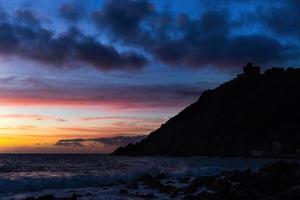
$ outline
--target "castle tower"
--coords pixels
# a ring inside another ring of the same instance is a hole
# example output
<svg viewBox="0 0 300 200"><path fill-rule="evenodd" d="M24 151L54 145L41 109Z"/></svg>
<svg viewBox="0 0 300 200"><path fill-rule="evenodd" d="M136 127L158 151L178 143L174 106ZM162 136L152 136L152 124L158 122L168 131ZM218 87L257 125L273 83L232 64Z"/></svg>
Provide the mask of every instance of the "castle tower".
<svg viewBox="0 0 300 200"><path fill-rule="evenodd" d="M257 76L261 74L260 67L261 66L256 66L252 64L254 63L247 63L247 64L243 66L243 74L238 74L237 77L240 78L249 77L253 77Z"/></svg>
<svg viewBox="0 0 300 200"><path fill-rule="evenodd" d="M247 63L243 68L243 74L246 76L255 76L260 75L260 66L254 66L253 63Z"/></svg>

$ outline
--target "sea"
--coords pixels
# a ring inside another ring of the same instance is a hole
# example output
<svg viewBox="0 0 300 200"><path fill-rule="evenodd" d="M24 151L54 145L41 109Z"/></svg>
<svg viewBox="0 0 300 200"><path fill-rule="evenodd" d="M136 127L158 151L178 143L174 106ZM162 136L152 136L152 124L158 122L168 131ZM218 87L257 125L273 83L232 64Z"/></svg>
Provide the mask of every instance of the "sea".
<svg viewBox="0 0 300 200"><path fill-rule="evenodd" d="M257 170L263 165L269 164L278 161L278 159L266 159L215 157L133 157L102 155L78 154L0 154L0 199L23 199L29 196L34 196L36 197L47 194L54 194L60 196L67 196L75 192L82 195L89 193L84 199L117 199L119 189L124 186L121 185L144 174L157 175L155 174L164 173L171 177L179 177L188 176L195 177L199 175L213 175L225 170L231 170L236 169L241 170L249 168L253 170Z"/></svg>

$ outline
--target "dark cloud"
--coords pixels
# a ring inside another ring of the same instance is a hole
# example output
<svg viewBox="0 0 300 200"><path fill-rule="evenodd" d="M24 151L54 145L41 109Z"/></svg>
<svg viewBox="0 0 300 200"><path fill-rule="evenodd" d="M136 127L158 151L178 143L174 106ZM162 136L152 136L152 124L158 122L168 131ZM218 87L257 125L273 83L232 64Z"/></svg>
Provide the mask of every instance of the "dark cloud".
<svg viewBox="0 0 300 200"><path fill-rule="evenodd" d="M26 79L21 81L13 79L8 79L0 80L0 84L16 84L14 85L22 84L30 87L15 88L13 89L5 87L0 87L0 99L9 101L13 98L19 100L14 102L23 104L25 101L27 105L43 104L46 105L50 104L67 105L104 105L108 108L128 109L151 108L163 107L167 109L171 107L180 107L190 103L196 100L204 89L208 87L214 87L216 86L214 81L197 83L183 84L138 84L116 84L112 83L106 84L82 85L81 82L74 82L70 85L66 85L58 87L50 82L39 80L39 82L34 81L29 83L26 82ZM72 87L75 83L76 87Z"/></svg>
<svg viewBox="0 0 300 200"><path fill-rule="evenodd" d="M27 9L20 9L16 11L16 19L20 22L25 23L29 25L36 25L40 24L40 19L37 14L37 12L36 14L33 10Z"/></svg>
<svg viewBox="0 0 300 200"><path fill-rule="evenodd" d="M225 54L228 60L228 61L236 59L238 63L244 62L247 60L253 60L258 63L268 63L273 61L275 62L279 62L285 59L284 54L288 47L283 45L277 40L271 37L266 36L262 35L246 35L244 36L239 36L232 38L229 42L226 47L226 52Z"/></svg>
<svg viewBox="0 0 300 200"><path fill-rule="evenodd" d="M111 45L103 44L98 37L89 35L73 27L63 33L58 33L45 27L43 22L38 13L29 9L19 9L13 15L16 20L9 20L9 15L0 10L0 18L3 14L3 19L0 20L0 54L25 58L52 66L76 66L84 64L103 70L110 70L115 69L119 70L140 69L148 63L148 58L173 66L201 67L206 66L238 66L242 63L249 61L264 65L269 64L284 64L298 59L300 28L300 16L299 12L300 4L297 0L278 1L268 4L261 1L240 1L236 0L228 2L208 1L201 1L202 8L197 14L181 13L157 9L152 1L144 0L107 0L102 7L91 14L93 21L99 29L99 35L103 34L115 43L121 44L122 47L136 49L120 51ZM59 7L59 14L73 25L85 15L82 5L70 2ZM288 44L291 35L296 38L292 45Z"/></svg>
<svg viewBox="0 0 300 200"><path fill-rule="evenodd" d="M103 144L106 146L114 146L118 147L128 145L130 143L136 143L147 137L146 135L141 135L137 136L119 136L108 138L102 138L94 139L93 141L102 143Z"/></svg>
<svg viewBox="0 0 300 200"><path fill-rule="evenodd" d="M139 135L137 136L118 136L107 138L97 138L83 139L79 138L75 139L67 139L56 141L58 142L54 145L60 146L69 147L85 147L84 143L87 142L99 143L105 146L110 147L118 147L127 145L130 143L136 143L146 138L146 135Z"/></svg>
<svg viewBox="0 0 300 200"><path fill-rule="evenodd" d="M111 70L116 69L120 70L125 69L139 69L147 64L147 60L143 55L130 51L119 52L112 46L104 45L94 37L86 35L76 28L72 27L64 33L57 34L50 30L42 27L38 18L32 11L26 10L18 10L17 13L18 20L14 22L5 21L0 23L0 55L21 57L49 65L58 67L74 65L77 63L87 64L101 70Z"/></svg>
<svg viewBox="0 0 300 200"><path fill-rule="evenodd" d="M59 11L60 16L67 20L68 21L72 22L76 22L84 17L85 13L84 9L83 7L79 5L74 2L72 3L70 3L64 4L60 7L58 11Z"/></svg>
<svg viewBox="0 0 300 200"><path fill-rule="evenodd" d="M1 78L0 80L0 84L8 84L14 81L15 80L15 76L8 76L10 77Z"/></svg>
<svg viewBox="0 0 300 200"><path fill-rule="evenodd" d="M269 9L264 12L260 13L259 16L262 20L262 24L263 23L270 29L274 32L283 35L290 35L298 37L300 37L300 1L296 0L285 0L287 1L283 1L279 4L273 6L272 9Z"/></svg>
<svg viewBox="0 0 300 200"><path fill-rule="evenodd" d="M71 147L84 147L83 143L82 145L81 143L85 141L85 139L63 139L65 140L60 140L56 142L58 143L54 144L58 146Z"/></svg>
<svg viewBox="0 0 300 200"><path fill-rule="evenodd" d="M190 27L193 29L197 32L203 34L204 37L225 37L229 32L229 22L228 18L231 17L225 12L216 11L212 10L214 11L208 11L204 13L199 21L199 22L196 21L196 23ZM199 25L197 25L197 23L199 23Z"/></svg>
<svg viewBox="0 0 300 200"><path fill-rule="evenodd" d="M97 25L101 28L103 27L109 29L113 35L117 36L129 41L140 39L147 39L143 36L143 32L140 33L143 20L153 13L153 5L148 2L143 0L139 1L115 0L108 0L105 4L101 10L94 12L93 17ZM140 38L136 38L137 35Z"/></svg>
<svg viewBox="0 0 300 200"><path fill-rule="evenodd" d="M237 66L250 60L257 63L265 64L281 62L291 57L285 57L290 55L286 55L289 49L287 45L284 45L274 38L262 35L246 35L224 38L210 37L212 36L201 38L193 34L191 35L176 41L169 41L155 47L152 53L163 62L172 65L182 65L196 67L208 65L225 66Z"/></svg>
<svg viewBox="0 0 300 200"><path fill-rule="evenodd" d="M30 77L31 78L27 78L23 81L24 83L34 87L37 88L51 89L52 88L51 85L48 84L40 80Z"/></svg>
<svg viewBox="0 0 300 200"><path fill-rule="evenodd" d="M8 16L8 15L4 10L1 5L0 3L0 21L6 20Z"/></svg>
<svg viewBox="0 0 300 200"><path fill-rule="evenodd" d="M261 32L254 32L250 31L239 34L235 32L241 25L247 24L251 17L261 23L265 23L267 18L258 17L260 12L249 12L248 21L239 22L233 15L232 4L228 7L223 4L219 7L216 1L208 7L196 18L183 13L175 14L170 14L167 12L160 12L156 10L154 5L147 1L125 1L121 4L114 0L108 0L102 8L93 14L95 23L102 30L107 30L113 38L125 44L140 47L159 61L170 65L194 67L200 67L209 65L220 66L240 66L240 64L250 61L260 64L265 64L284 63L293 58L291 52L298 51L298 47L289 45L275 37ZM281 25L286 27L286 29L298 29L292 27L298 24L300 20L291 19L293 17L285 15L290 9L288 11L272 13L281 16L279 22L275 19L270 20L278 23L284 21ZM243 4L248 5L250 1L239 2L239 7ZM240 16L239 20L246 20ZM294 17L298 19L298 15ZM258 4L258 1L253 2Z"/></svg>
<svg viewBox="0 0 300 200"><path fill-rule="evenodd" d="M109 70L112 66L120 66L124 68L131 68L131 69L135 68L137 69L145 65L147 62L146 58L141 55L136 53L132 51L128 51L124 53L120 53L112 46L105 46L99 43L92 38L83 38L80 42L74 43L75 57L80 60L86 62L95 66L101 66L101 68Z"/></svg>

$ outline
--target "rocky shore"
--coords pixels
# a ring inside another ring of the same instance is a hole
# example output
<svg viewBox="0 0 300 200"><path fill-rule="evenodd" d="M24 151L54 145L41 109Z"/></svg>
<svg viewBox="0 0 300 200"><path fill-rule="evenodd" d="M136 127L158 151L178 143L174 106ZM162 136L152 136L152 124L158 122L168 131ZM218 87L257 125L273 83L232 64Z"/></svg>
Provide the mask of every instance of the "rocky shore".
<svg viewBox="0 0 300 200"><path fill-rule="evenodd" d="M155 176L145 174L129 182L119 181L119 183L113 186L109 186L103 189L109 190L110 187L115 188L115 199L172 199L195 200L300 200L300 165L295 162L290 162L282 161L273 164L261 167L258 171L254 171L247 169L240 171L236 170L230 171L224 171L216 175L210 176L203 176L193 177L189 176L183 177L169 177L164 174L159 174ZM111 199L107 198L96 197L92 192L81 194L75 192L68 197L57 197L56 194L45 195L37 197L28 197L23 200L68 200L91 199Z"/></svg>

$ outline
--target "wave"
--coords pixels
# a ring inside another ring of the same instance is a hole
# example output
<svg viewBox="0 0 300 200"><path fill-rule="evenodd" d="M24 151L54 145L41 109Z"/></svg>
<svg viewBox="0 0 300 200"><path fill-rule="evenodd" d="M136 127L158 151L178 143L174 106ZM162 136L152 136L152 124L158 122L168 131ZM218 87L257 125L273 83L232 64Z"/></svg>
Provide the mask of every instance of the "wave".
<svg viewBox="0 0 300 200"><path fill-rule="evenodd" d="M49 162L49 159L45 159L38 162L26 162L26 165L17 165L20 166L27 166L22 168L17 167L13 170L3 170L0 174L0 196L19 193L30 192L38 192L43 190L54 189L88 188L105 186L117 184L121 181L126 182L134 179L144 174L156 175L160 173L163 173L170 177L209 175L217 174L221 171L231 169L242 169L249 168L254 169L264 164L274 160L250 160L240 159L195 157L197 158L153 158L99 157L91 157L87 162L81 158L76 161L65 161L59 162Z"/></svg>
<svg viewBox="0 0 300 200"><path fill-rule="evenodd" d="M114 184L116 180L122 180L119 178L108 177L96 176L75 176L71 177L48 178L32 178L10 179L0 179L0 193L5 195L6 194L11 193L40 191L46 189L56 189L73 188L96 187L101 187L99 186Z"/></svg>
<svg viewBox="0 0 300 200"><path fill-rule="evenodd" d="M200 168L196 170L191 168L185 167L179 168L175 171L171 172L167 169L156 167L149 167L148 169L142 170L138 169L128 172L121 174L99 175L80 175L60 177L31 177L13 178L15 179L7 178L0 178L0 193L3 194L26 192L31 191L29 192L39 191L47 189L55 189L76 188L80 188L99 187L117 184L121 181L127 181L132 180L144 174L156 175L160 173L164 173L171 177L176 176L180 176L202 174L210 174L221 170L218 168Z"/></svg>

